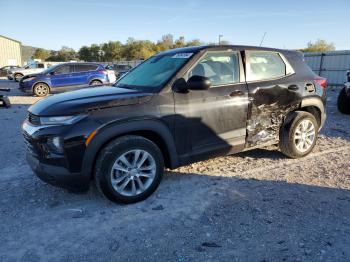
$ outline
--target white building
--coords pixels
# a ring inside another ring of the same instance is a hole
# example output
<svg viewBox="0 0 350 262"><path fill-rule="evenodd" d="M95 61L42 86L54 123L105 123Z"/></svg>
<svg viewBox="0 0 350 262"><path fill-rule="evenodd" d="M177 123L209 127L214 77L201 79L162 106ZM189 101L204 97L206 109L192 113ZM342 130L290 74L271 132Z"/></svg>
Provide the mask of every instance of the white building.
<svg viewBox="0 0 350 262"><path fill-rule="evenodd" d="M0 35L0 67L10 65L22 65L21 52L21 42L18 41L4 36Z"/></svg>

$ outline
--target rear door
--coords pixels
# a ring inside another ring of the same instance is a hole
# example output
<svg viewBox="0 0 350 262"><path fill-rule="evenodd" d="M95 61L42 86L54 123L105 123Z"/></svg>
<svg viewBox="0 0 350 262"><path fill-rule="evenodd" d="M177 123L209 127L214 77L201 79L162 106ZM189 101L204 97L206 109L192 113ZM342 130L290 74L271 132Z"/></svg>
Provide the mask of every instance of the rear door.
<svg viewBox="0 0 350 262"><path fill-rule="evenodd" d="M303 88L303 82L298 82L293 69L283 54L276 51L245 50L246 72L246 77L248 85L250 105L250 112L247 124L247 147L253 147L259 145L271 143L278 141L280 127L286 114L298 107L301 100L301 91Z"/></svg>
<svg viewBox="0 0 350 262"><path fill-rule="evenodd" d="M241 151L245 142L248 99L247 88L244 77L243 68L241 61L239 52L233 51L207 51L188 71L183 78L187 80L194 75L198 75L208 77L212 83L211 89L196 91L191 90L186 93L174 93L175 102L176 124L175 138L178 144L184 144L180 153L191 155L193 161L207 158L216 154L220 155L224 152Z"/></svg>
<svg viewBox="0 0 350 262"><path fill-rule="evenodd" d="M91 65L83 64L79 64L75 65L75 71L73 75L74 77L74 81L75 85L80 86L86 86L88 85L89 73L91 70Z"/></svg>

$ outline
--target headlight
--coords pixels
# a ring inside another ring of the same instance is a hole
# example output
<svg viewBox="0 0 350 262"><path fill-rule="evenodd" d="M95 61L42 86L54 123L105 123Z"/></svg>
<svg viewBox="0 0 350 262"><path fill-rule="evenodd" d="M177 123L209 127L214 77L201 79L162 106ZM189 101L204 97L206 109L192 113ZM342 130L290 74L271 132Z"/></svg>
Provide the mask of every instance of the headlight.
<svg viewBox="0 0 350 262"><path fill-rule="evenodd" d="M40 123L43 125L69 125L77 122L85 117L87 115L78 115L74 116L62 116L44 117L40 117Z"/></svg>
<svg viewBox="0 0 350 262"><path fill-rule="evenodd" d="M62 153L63 151L63 142L61 138L62 137L51 137L47 139L47 144L48 146L53 152L58 153Z"/></svg>
<svg viewBox="0 0 350 262"><path fill-rule="evenodd" d="M33 81L32 80L36 78L34 77L30 77L23 80L23 82Z"/></svg>

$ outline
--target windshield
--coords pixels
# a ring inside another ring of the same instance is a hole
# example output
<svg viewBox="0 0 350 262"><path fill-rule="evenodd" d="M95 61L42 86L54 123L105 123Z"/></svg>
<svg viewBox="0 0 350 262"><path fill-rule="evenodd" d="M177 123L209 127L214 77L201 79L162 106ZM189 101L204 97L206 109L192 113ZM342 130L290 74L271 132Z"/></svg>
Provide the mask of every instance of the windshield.
<svg viewBox="0 0 350 262"><path fill-rule="evenodd" d="M156 55L150 58L135 68L119 80L114 86L118 87L122 87L129 88L153 90L158 88L164 85L189 59L192 55L192 53L179 53L175 54Z"/></svg>
<svg viewBox="0 0 350 262"><path fill-rule="evenodd" d="M59 66L61 65L59 63L58 65L52 66L46 69L41 72L43 74L47 74L53 71Z"/></svg>

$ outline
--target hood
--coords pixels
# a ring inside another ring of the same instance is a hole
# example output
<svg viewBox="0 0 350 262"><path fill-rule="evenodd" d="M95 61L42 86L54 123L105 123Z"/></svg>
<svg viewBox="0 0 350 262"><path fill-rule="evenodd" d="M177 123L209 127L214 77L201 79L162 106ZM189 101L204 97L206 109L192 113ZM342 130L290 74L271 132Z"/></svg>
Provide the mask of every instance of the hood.
<svg viewBox="0 0 350 262"><path fill-rule="evenodd" d="M39 101L33 105L29 107L28 111L34 115L45 116L51 116L72 115L87 112L93 110L111 107L144 103L152 98L153 93L147 93L136 90L107 86L102 87L98 87L82 89L70 92L49 96L49 97Z"/></svg>
<svg viewBox="0 0 350 262"><path fill-rule="evenodd" d="M32 77L36 77L42 75L39 73L37 74L29 74L24 76L21 80L21 81L25 79L31 78Z"/></svg>

